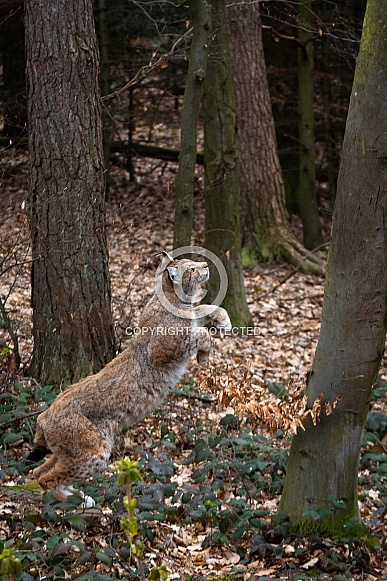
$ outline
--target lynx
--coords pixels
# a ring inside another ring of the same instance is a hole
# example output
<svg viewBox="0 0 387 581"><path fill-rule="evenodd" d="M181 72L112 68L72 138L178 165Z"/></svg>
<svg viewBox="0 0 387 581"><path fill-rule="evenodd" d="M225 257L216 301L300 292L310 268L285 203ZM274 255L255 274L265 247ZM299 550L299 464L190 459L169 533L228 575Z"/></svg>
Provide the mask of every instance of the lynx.
<svg viewBox="0 0 387 581"><path fill-rule="evenodd" d="M139 333L132 335L130 345L101 371L74 384L59 395L49 408L39 415L34 443L36 447L27 458L35 462L50 454L43 464L34 470L34 476L43 490L52 490L59 502L74 493L73 483L81 483L89 477L105 468L110 457L115 437L123 427L130 427L138 423L161 404L171 390L181 379L192 356L196 355L198 363L203 365L207 362L211 346L210 333L204 325L209 322L218 328L231 329L228 313L223 308L212 305L198 305L209 275L208 263L191 261L187 259L173 260L166 252L157 271L155 293L143 310L138 329ZM81 493L86 508L93 506L94 502L92 498Z"/></svg>

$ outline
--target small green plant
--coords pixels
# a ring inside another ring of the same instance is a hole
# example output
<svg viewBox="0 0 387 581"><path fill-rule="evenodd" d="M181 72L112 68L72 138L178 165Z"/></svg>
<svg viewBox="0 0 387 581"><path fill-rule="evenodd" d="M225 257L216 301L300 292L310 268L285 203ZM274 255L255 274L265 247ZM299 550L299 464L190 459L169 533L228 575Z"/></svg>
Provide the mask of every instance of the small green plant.
<svg viewBox="0 0 387 581"><path fill-rule="evenodd" d="M145 580L145 576L143 564L143 558L145 546L138 529L138 524L135 512L137 501L132 496L132 484L143 480L138 469L138 461L131 461L127 457L117 462L116 467L118 471L117 482L118 486L125 486L126 490L126 495L123 500L123 503L128 515L121 518L120 525L125 534L130 546L131 554L136 558L141 581ZM148 578L153 581L166 581L168 577L166 566L162 564L161 566L152 568L149 574Z"/></svg>
<svg viewBox="0 0 387 581"><path fill-rule="evenodd" d="M149 580L154 581L166 581L168 578L168 573L165 564L163 564L158 567L153 567L148 576Z"/></svg>
<svg viewBox="0 0 387 581"><path fill-rule="evenodd" d="M22 572L22 567L20 559L13 555L13 549L4 547L0 555L0 575L4 576L5 581L12 581L16 578L21 576Z"/></svg>

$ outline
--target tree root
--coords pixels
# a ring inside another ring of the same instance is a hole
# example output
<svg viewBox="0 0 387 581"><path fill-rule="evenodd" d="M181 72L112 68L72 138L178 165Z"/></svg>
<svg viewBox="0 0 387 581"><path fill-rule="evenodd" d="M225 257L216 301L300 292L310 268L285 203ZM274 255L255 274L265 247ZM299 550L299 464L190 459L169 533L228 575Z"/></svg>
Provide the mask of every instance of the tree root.
<svg viewBox="0 0 387 581"><path fill-rule="evenodd" d="M324 275L325 273L326 264L324 260L315 254L315 253L324 248L328 245L328 242L317 247L316 249L309 251L296 240L282 239L276 243L277 247L276 258L286 260L286 262L295 266L295 270L289 275L289 277L296 272L299 271L306 273L318 275Z"/></svg>
<svg viewBox="0 0 387 581"><path fill-rule="evenodd" d="M307 250L293 235L286 227L281 226L268 230L260 239L256 236L250 242L245 249L249 258L258 262L260 256L265 260L274 260L278 262L284 261L294 266L295 270L288 276L292 276L296 271L301 271L307 274L314 274L320 276L325 274L326 263L324 259L316 255L316 252L326 247L329 243L325 243L312 250Z"/></svg>

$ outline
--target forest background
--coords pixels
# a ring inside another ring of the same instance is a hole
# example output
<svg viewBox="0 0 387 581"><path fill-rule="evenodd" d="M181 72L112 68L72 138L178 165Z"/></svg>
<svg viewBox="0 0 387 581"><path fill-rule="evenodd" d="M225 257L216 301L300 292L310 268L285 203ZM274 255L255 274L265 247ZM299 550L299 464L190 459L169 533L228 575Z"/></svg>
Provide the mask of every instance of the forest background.
<svg viewBox="0 0 387 581"><path fill-rule="evenodd" d="M204 129L211 114L205 104L217 101L210 91L219 73L212 67L203 91L203 115L199 117L192 209L184 207L183 215L192 215L192 242L214 249L228 263L232 249L244 270L245 296L232 319L239 325L238 312L260 332L252 337L216 338L212 367L201 374L193 366L187 381L168 408L148 421L148 434L141 429L125 437L125 445L143 466L145 484L139 485L139 518L147 545L146 565L166 563L171 576L224 571L249 578L383 579L385 530L381 527L385 513L385 371L382 364L363 442L367 449L362 458L359 490L363 520L376 539L368 543L354 521L344 536L334 531L335 544L322 539L319 525L307 539L292 531L286 511L275 511L283 485L289 441L287 432L295 411L286 405L288 382L303 384L311 366L321 317L323 275L346 119L366 2L312 2L261 2L257 4L227 6L226 13L234 82L240 169L240 248L225 236L212 241L207 234L225 224L235 198L228 200L229 183L218 192L215 205L208 204L209 144ZM30 311L30 271L42 208L28 191L28 139L33 158L42 146L49 160L53 139L31 142L27 121L23 12L6 1L1 26L3 135L1 159L2 201L2 307L3 423L5 506L6 523L5 537L23 563L24 579L52 571L59 577L70 570L73 577L100 578L140 574L128 555L118 526L119 500L113 508L105 506L118 494L110 474L93 493L104 502L101 515L74 517L70 506L56 507L49 497L42 511L37 491L26 492L24 482L30 483L23 456L30 446L35 412L55 397L52 384L65 383L86 373L69 362L70 374L55 377L53 365L45 375L54 340L40 352L38 340L33 347L32 317L49 320L45 308L51 301L43 287L49 279L47 264L40 280L35 268L35 305ZM94 340L98 352L90 357L99 366L129 342L127 330L134 327L141 307L151 295L155 264L150 260L158 251L180 245L187 231L177 231L178 214L179 154L184 87L188 86L193 14L201 2L178 8L167 2L97 2L94 13L101 60L102 125L107 188L103 193L106 216L113 317L102 322L104 344ZM303 520L321 525L328 513L344 514L342 497L329 497L329 506L320 506L312 496L303 511ZM240 426L245 403L258 400L254 415L274 427L274 438L263 428ZM81 212L83 225L89 213L76 197L72 206L52 204L67 225L73 222L72 212ZM57 252L53 260L56 281L55 294L66 288L66 273L60 269ZM262 55L240 49L248 44L248 30L255 50L263 40L266 65L262 70ZM208 412L210 388L227 396ZM90 221L90 229L101 233L103 257L103 224L96 228L101 212ZM208 35L209 46L222 38L216 26ZM72 332L58 340L71 353ZM213 3L212 17L222 18L222 3ZM252 129L253 150L240 138ZM39 180L32 161L30 191ZM70 14L68 23L85 8L80 3ZM269 399L267 388L286 401ZM32 26L37 13L31 9L27 21ZM63 176L68 188L74 168ZM104 311L109 292L96 310ZM43 102L41 118L45 118L48 100ZM332 467L327 460L326 473L330 480ZM266 71L270 98L265 95ZM112 526L116 537L106 537ZM232 157L238 154L232 140ZM75 132L70 145L77 147ZM211 47L207 56L211 67ZM30 227L32 215L32 255Z"/></svg>

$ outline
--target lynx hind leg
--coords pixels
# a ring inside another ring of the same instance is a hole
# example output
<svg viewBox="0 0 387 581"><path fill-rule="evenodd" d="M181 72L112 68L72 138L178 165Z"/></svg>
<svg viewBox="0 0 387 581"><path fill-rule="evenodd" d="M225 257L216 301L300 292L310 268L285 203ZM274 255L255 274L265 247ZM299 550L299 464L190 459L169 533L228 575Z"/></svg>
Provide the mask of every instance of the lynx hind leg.
<svg viewBox="0 0 387 581"><path fill-rule="evenodd" d="M82 504L83 508L91 508L95 503L93 499L82 492L74 489L72 484L76 482L82 482L105 468L110 454L105 448L101 448L100 453L87 455L87 450L83 450L81 455L76 456L54 455L55 459L51 468L37 475L37 479L40 486L45 490L53 490L56 500L61 501L65 500L70 495L77 494L85 500Z"/></svg>
<svg viewBox="0 0 387 581"><path fill-rule="evenodd" d="M68 425L58 434L58 425L48 435L46 429L46 435L53 453L43 465L37 468L34 472L40 486L45 490L52 490L59 501L74 493L72 486L75 482L81 483L106 467L109 459L114 439L108 428L103 433L86 417L80 415L72 418L71 425ZM85 498L84 507L91 506L92 499Z"/></svg>

